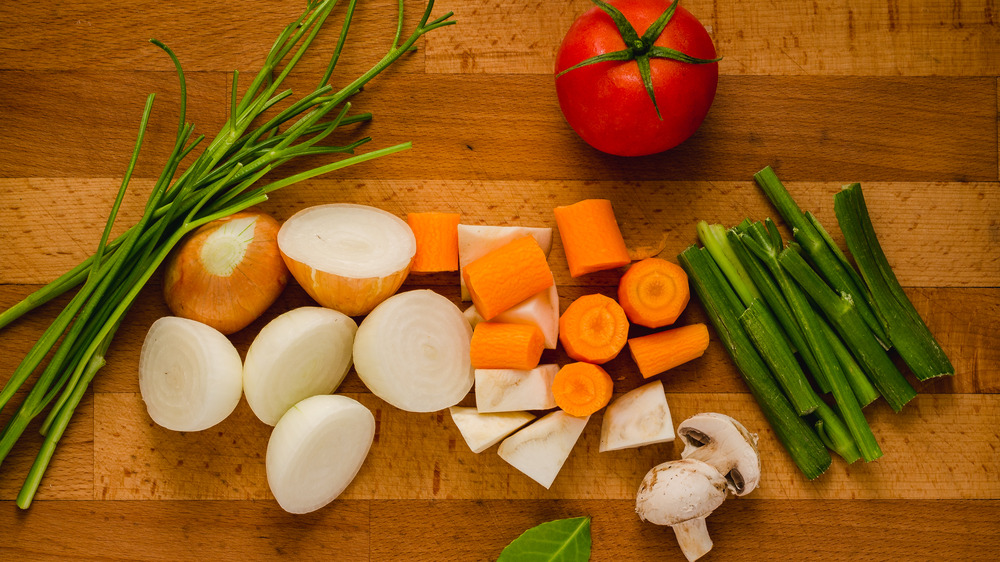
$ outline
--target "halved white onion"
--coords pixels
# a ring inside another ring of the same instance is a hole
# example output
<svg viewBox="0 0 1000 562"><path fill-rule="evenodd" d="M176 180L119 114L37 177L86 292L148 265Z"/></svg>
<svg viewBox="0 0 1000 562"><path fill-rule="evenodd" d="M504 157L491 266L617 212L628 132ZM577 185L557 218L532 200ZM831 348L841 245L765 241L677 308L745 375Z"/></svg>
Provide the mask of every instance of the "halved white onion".
<svg viewBox="0 0 1000 562"><path fill-rule="evenodd" d="M470 357L471 328L462 313L450 300L430 290L415 290L394 295L375 308L362 322L358 329L354 344L354 362L356 370L363 383L375 394L392 405L403 410L417 412L437 411L457 404L471 389L475 378Z"/></svg>
<svg viewBox="0 0 1000 562"><path fill-rule="evenodd" d="M553 285L496 316L492 321L496 322L535 325L540 329L544 337L546 349L556 349L558 342L558 334L560 310L560 304L556 286ZM464 313L473 328L480 322L485 321L473 304Z"/></svg>
<svg viewBox="0 0 1000 562"><path fill-rule="evenodd" d="M374 416L365 406L350 398L340 395L317 395L305 399L288 410L277 423L269 439L266 454L266 471L269 488L281 507L291 513L308 513L327 505L342 493L358 473L368 453L374 438L375 428Z"/></svg>
<svg viewBox="0 0 1000 562"><path fill-rule="evenodd" d="M546 488L550 488L583 431L590 417L576 417L568 414L561 410L557 410L548 414L505 439L500 445L498 455L514 467Z"/></svg>
<svg viewBox="0 0 1000 562"><path fill-rule="evenodd" d="M451 406L450 411L453 421L473 453L479 453L487 449L535 418L533 414L527 412L479 413L475 407L467 407Z"/></svg>
<svg viewBox="0 0 1000 562"><path fill-rule="evenodd" d="M168 316L156 320L149 329L140 352L139 367L139 384L141 396L153 421L164 428L177 431L200 431L218 424L231 414L236 407L242 394L242 362L238 352L226 336L209 326L193 320Z"/></svg>
<svg viewBox="0 0 1000 562"><path fill-rule="evenodd" d="M270 321L260 332L248 349L243 370L244 391L249 405L260 420L274 426L289 407L310 396L334 392L351 368L353 343L357 325L353 319L338 311L319 307L301 307L287 312Z"/></svg>
<svg viewBox="0 0 1000 562"><path fill-rule="evenodd" d="M406 222L390 213L370 206L351 204L330 204L310 207L296 213L283 224L277 235L279 249L290 272L311 297L320 304L352 316L363 315L398 290L405 279L416 251L416 239Z"/></svg>
<svg viewBox="0 0 1000 562"><path fill-rule="evenodd" d="M615 399L607 408L603 418L599 451L603 452L637 447L657 443L673 441L675 437L672 420L663 385L660 379L633 390Z"/></svg>
<svg viewBox="0 0 1000 562"><path fill-rule="evenodd" d="M547 227L498 226L490 225L467 225L459 224L457 228L458 232L459 256L460 271L468 264L509 242L527 235L533 236L547 257L550 253L552 241L552 229ZM464 277L459 274L462 296L462 300L467 301L472 299L465 285Z"/></svg>

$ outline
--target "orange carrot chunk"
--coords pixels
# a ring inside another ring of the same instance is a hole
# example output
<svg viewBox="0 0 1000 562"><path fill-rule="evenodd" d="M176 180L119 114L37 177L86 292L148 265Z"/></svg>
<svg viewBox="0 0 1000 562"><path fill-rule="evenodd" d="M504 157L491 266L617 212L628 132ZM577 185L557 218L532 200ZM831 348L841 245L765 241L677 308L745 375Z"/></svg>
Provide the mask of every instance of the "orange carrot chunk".
<svg viewBox="0 0 1000 562"><path fill-rule="evenodd" d="M463 276L474 304L485 320L490 320L502 312L549 287L555 283L543 251L534 238L528 235L512 241L477 259L465 266Z"/></svg>
<svg viewBox="0 0 1000 562"><path fill-rule="evenodd" d="M630 322L651 328L657 328L673 324L689 302L690 291L686 272L678 265L660 258L647 258L632 265L621 278L618 289L618 299Z"/></svg>
<svg viewBox="0 0 1000 562"><path fill-rule="evenodd" d="M458 242L457 227L461 218L458 213L426 212L422 213L408 213L407 222L414 234L416 241L416 252L410 271L414 273L424 273L454 271L458 271Z"/></svg>
<svg viewBox="0 0 1000 562"><path fill-rule="evenodd" d="M471 342L471 362L474 369L506 369L529 370L538 366L544 346L544 336L536 325L482 322L476 325Z"/></svg>
<svg viewBox="0 0 1000 562"><path fill-rule="evenodd" d="M555 207L554 212L558 229L572 278L593 272L619 267L630 263L629 254L613 212L611 201L604 199L586 199L572 205Z"/></svg>
<svg viewBox="0 0 1000 562"><path fill-rule="evenodd" d="M700 323L680 327L628 340L630 352L643 377L648 378L702 356L709 345L709 334L705 324Z"/></svg>
<svg viewBox="0 0 1000 562"><path fill-rule="evenodd" d="M603 364L615 358L625 345L628 337L629 323L625 313L621 306L613 299L600 294L591 294L576 299L559 318L559 339L567 353L572 359L597 364Z"/></svg>
<svg viewBox="0 0 1000 562"><path fill-rule="evenodd" d="M562 367L553 379L552 391L556 404L565 412L571 415L581 417L591 415L607 405L612 395L613 389L613 381L606 371L597 365L582 362L568 364Z"/></svg>

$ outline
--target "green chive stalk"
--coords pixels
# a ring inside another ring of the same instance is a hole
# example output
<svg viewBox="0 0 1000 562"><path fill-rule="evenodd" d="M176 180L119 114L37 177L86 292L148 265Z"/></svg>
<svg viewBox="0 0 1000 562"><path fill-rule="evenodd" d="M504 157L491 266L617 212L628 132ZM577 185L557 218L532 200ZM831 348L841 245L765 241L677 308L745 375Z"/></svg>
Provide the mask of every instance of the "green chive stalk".
<svg viewBox="0 0 1000 562"><path fill-rule="evenodd" d="M800 415L815 413L819 419L815 425L817 433L827 446L843 458L850 464L859 459L861 454L847 427L836 413L823 402L808 383L800 367L791 350L782 339L774 336L782 329L762 301L755 301L739 318L750 339L785 391L794 406L798 403L808 404L808 408L796 405Z"/></svg>
<svg viewBox="0 0 1000 562"><path fill-rule="evenodd" d="M758 223L750 227L750 234L740 236L745 246L767 265L786 298L807 343L814 353L818 363L830 385L836 403L863 458L868 462L881 457L882 452L864 416L861 406L848 382L829 341L825 338L819 325L821 320L806 296L781 267L778 260L778 250L781 246L781 238L773 222L768 221L766 230Z"/></svg>
<svg viewBox="0 0 1000 562"><path fill-rule="evenodd" d="M881 342L888 342L888 337L874 310L868 305L869 299L861 295L867 288L857 286L851 274L847 272L842 261L831 252L828 243L803 213L769 165L754 175L756 181L793 231L793 236L805 250L809 257L830 285L839 292L848 294L854 301L861 316L870 329Z"/></svg>
<svg viewBox="0 0 1000 562"><path fill-rule="evenodd" d="M860 316L851 297L845 294L837 295L809 265L801 255L792 248L785 248L777 258L781 266L811 298L822 311L853 352L873 383L892 408L898 412L909 401L916 396L916 392L896 367L884 349L875 339Z"/></svg>
<svg viewBox="0 0 1000 562"><path fill-rule="evenodd" d="M819 477L833 462L824 443L802 418L798 416L777 384L738 320L744 309L741 303L706 250L691 246L678 256L679 263L686 271L693 287L704 307L721 341L737 366L744 380L779 440L803 473L810 480Z"/></svg>
<svg viewBox="0 0 1000 562"><path fill-rule="evenodd" d="M370 113L351 115L348 98L412 48L418 39L432 30L454 23L451 12L432 20L433 0L429 0L415 31L403 38L403 0L399 0L395 36L383 59L336 92L328 83L339 59L358 0L348 0L338 44L316 89L263 121L262 116L294 93L279 88L314 41L338 0L310 0L301 16L283 29L267 55L264 64L240 98L238 72L233 75L230 104L230 118L217 135L181 173L181 163L201 145L203 136L193 137L194 125L186 122L186 84L179 60L164 43L150 40L171 58L179 76L181 95L179 122L175 144L152 190L140 221L112 241L109 235L137 159L155 96L148 97L134 151L95 254L0 315L0 328L73 287L82 286L30 350L0 391L1 410L54 349L48 364L37 377L31 389L0 434L0 464L30 423L48 408L42 431L45 439L16 502L22 508L28 508L71 417L90 384L104 364L104 356L122 320L145 285L181 238L200 226L266 201L268 193L295 183L409 148L408 142L357 155L353 151L372 139L365 137L340 147L320 144L340 127L372 119ZM259 181L282 164L302 157L345 153L350 156L258 186Z"/></svg>
<svg viewBox="0 0 1000 562"><path fill-rule="evenodd" d="M889 340L920 381L943 375L954 375L955 369L903 290L888 262L875 233L860 184L855 183L844 187L834 198L837 220L867 286L873 295L877 308L885 322Z"/></svg>

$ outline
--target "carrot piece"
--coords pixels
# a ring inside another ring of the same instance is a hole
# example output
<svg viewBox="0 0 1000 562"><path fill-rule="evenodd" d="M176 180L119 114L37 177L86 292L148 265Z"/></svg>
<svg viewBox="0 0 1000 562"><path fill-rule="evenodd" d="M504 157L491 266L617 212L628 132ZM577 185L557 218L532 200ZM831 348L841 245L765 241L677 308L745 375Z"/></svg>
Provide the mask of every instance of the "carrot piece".
<svg viewBox="0 0 1000 562"><path fill-rule="evenodd" d="M556 403L562 410L571 415L581 417L591 415L607 405L612 395L613 389L613 381L606 371L598 365L584 362L577 362L564 365L554 377L551 389Z"/></svg>
<svg viewBox="0 0 1000 562"><path fill-rule="evenodd" d="M700 323L680 327L628 340L629 349L632 357L644 378L649 378L684 363L702 356L709 345L709 334L706 324Z"/></svg>
<svg viewBox="0 0 1000 562"><path fill-rule="evenodd" d="M621 278L618 289L618 299L630 322L651 328L657 328L673 324L689 302L690 291L686 272L678 265L660 258L647 258L632 265Z"/></svg>
<svg viewBox="0 0 1000 562"><path fill-rule="evenodd" d="M502 312L553 285L554 280L543 251L534 238L528 235L512 241L466 265L462 274L476 308L486 321L490 320Z"/></svg>
<svg viewBox="0 0 1000 562"><path fill-rule="evenodd" d="M457 229L460 219L459 213L425 212L421 213L408 213L407 222L414 234L416 241L416 251L410 271L414 273L424 273L454 271L458 271L458 238Z"/></svg>
<svg viewBox="0 0 1000 562"><path fill-rule="evenodd" d="M472 336L470 349L472 366L476 369L506 369L529 370L538 366L544 346L544 336L536 325L487 322L477 324Z"/></svg>
<svg viewBox="0 0 1000 562"><path fill-rule="evenodd" d="M554 213L570 272L572 277L578 277L587 273L619 267L631 262L629 254L613 212L611 201L604 199L586 199L572 205L555 207Z"/></svg>
<svg viewBox="0 0 1000 562"><path fill-rule="evenodd" d="M625 345L628 337L629 323L625 313L621 306L613 299L601 294L591 294L576 299L560 317L559 328L559 339L569 356L574 359L591 363L602 364L614 359Z"/></svg>

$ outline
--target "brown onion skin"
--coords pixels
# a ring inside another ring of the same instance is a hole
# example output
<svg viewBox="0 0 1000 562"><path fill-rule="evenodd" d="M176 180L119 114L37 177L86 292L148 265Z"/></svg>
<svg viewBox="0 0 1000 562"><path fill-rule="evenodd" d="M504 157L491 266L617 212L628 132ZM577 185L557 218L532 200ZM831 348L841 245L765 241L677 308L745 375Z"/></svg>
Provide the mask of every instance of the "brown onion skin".
<svg viewBox="0 0 1000 562"><path fill-rule="evenodd" d="M202 322L226 334L237 332L261 316L276 300L287 284L290 275L279 252L276 238L280 224L269 215L250 209L204 225L185 238L172 253L165 268L164 295L168 307L174 315ZM253 238L240 264L229 277L224 277L210 273L205 268L200 259L201 250L206 239L222 225L229 221L256 216Z"/></svg>

